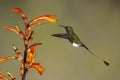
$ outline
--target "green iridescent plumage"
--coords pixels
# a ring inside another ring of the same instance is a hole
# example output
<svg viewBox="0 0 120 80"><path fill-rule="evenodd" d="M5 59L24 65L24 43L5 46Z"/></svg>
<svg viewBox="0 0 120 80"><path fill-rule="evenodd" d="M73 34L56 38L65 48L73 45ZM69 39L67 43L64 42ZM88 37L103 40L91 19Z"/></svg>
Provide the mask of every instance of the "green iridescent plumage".
<svg viewBox="0 0 120 80"><path fill-rule="evenodd" d="M51 35L53 36L66 39L70 41L74 47L80 47L80 46L85 48L87 50L93 55L97 57L99 59L103 61L105 65L109 66L109 63L100 57L96 55L90 50L89 49L86 45L82 43L78 36L77 36L73 30L74 29L70 26L66 26L60 25L61 27L65 28L65 29L67 33L59 33Z"/></svg>

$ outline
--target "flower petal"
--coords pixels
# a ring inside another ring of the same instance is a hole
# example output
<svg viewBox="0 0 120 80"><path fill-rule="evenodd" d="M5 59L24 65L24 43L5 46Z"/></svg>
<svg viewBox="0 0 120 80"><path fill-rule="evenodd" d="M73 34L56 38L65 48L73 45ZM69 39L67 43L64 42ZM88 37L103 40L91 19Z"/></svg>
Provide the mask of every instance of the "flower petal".
<svg viewBox="0 0 120 80"><path fill-rule="evenodd" d="M51 15L45 15L38 17L30 21L29 24L33 24L33 23L38 21L39 20L45 20L49 21L53 23L56 23L57 19L56 20L55 16Z"/></svg>
<svg viewBox="0 0 120 80"><path fill-rule="evenodd" d="M13 56L10 56L2 58L1 57L0 62L1 62L11 59L15 59L17 58Z"/></svg>
<svg viewBox="0 0 120 80"><path fill-rule="evenodd" d="M22 38L24 38L24 34L17 25L15 30L14 28L7 26L3 26L3 28L4 28L11 31L16 33Z"/></svg>
<svg viewBox="0 0 120 80"><path fill-rule="evenodd" d="M13 32L17 33L18 35L18 31L13 28L12 28L8 26L4 26L2 27Z"/></svg>
<svg viewBox="0 0 120 80"><path fill-rule="evenodd" d="M9 72L7 72L8 76L12 79L10 80L16 80L16 78Z"/></svg>
<svg viewBox="0 0 120 80"><path fill-rule="evenodd" d="M29 53L27 62L29 63L27 64L30 64L34 62L34 55L31 53Z"/></svg>
<svg viewBox="0 0 120 80"><path fill-rule="evenodd" d="M8 80L7 77L1 74L0 73L0 78L4 80Z"/></svg>
<svg viewBox="0 0 120 80"><path fill-rule="evenodd" d="M30 26L28 27L29 31L32 27L36 27L41 25L45 23L39 22L37 23L30 24Z"/></svg>
<svg viewBox="0 0 120 80"><path fill-rule="evenodd" d="M42 44L43 43L36 43L32 44L29 48L38 46Z"/></svg>
<svg viewBox="0 0 120 80"><path fill-rule="evenodd" d="M19 8L15 8L11 9L13 12L21 13L23 11Z"/></svg>
<svg viewBox="0 0 120 80"><path fill-rule="evenodd" d="M29 52L27 62L30 64L34 62L34 58L36 54L36 51L34 47L31 47Z"/></svg>
<svg viewBox="0 0 120 80"><path fill-rule="evenodd" d="M23 19L25 24L27 24L27 18L24 13L20 8L15 8L11 9L13 12L16 12L20 14L20 15Z"/></svg>
<svg viewBox="0 0 120 80"><path fill-rule="evenodd" d="M30 67L30 68L34 68L38 71L40 75L42 75L44 71L44 68L38 63L33 63Z"/></svg>

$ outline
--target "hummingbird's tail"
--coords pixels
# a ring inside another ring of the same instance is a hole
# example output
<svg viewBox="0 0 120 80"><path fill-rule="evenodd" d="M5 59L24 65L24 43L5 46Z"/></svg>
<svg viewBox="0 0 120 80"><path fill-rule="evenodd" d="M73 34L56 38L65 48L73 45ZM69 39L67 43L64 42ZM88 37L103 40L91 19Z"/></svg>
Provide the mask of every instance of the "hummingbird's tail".
<svg viewBox="0 0 120 80"><path fill-rule="evenodd" d="M103 61L106 66L109 66L109 62L108 62L102 58L98 56L90 50L89 49L86 45L82 44L82 48L83 47L86 49L93 55L99 59Z"/></svg>
<svg viewBox="0 0 120 80"><path fill-rule="evenodd" d="M109 66L109 62L108 62L102 58L94 54L91 50L87 49L89 52L98 58L103 61L106 66Z"/></svg>

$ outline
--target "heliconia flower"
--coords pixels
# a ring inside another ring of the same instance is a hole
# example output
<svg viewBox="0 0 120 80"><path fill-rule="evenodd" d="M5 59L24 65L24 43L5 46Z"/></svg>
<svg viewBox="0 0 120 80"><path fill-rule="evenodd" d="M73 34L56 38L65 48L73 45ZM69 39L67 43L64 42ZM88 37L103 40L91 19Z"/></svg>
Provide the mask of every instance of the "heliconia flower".
<svg viewBox="0 0 120 80"><path fill-rule="evenodd" d="M27 18L24 13L20 8L15 8L11 9L13 12L16 12L20 14L20 15L23 19L24 23L27 24Z"/></svg>
<svg viewBox="0 0 120 80"><path fill-rule="evenodd" d="M17 58L13 56L10 56L2 58L1 57L0 62L1 62L12 59L16 59Z"/></svg>
<svg viewBox="0 0 120 80"><path fill-rule="evenodd" d="M30 25L37 22L37 21L42 20L46 20L53 23L56 23L57 19L56 20L55 16L51 15L42 15L44 16L40 16L30 21L29 24Z"/></svg>
<svg viewBox="0 0 120 80"><path fill-rule="evenodd" d="M8 76L12 79L10 80L16 80L16 78L9 72L7 72Z"/></svg>
<svg viewBox="0 0 120 80"><path fill-rule="evenodd" d="M4 80L8 80L7 77L2 74L0 74L0 78Z"/></svg>
<svg viewBox="0 0 120 80"><path fill-rule="evenodd" d="M31 63L33 64L29 67L34 68L40 73L38 74L42 75L44 71L44 68L38 63Z"/></svg>

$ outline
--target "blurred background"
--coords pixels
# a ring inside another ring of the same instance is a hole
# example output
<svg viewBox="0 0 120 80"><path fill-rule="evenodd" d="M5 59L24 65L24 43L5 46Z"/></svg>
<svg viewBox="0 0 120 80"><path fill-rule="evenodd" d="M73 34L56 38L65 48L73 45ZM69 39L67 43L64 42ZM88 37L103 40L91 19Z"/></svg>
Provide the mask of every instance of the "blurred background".
<svg viewBox="0 0 120 80"><path fill-rule="evenodd" d="M15 25L21 26L20 27L23 31L24 29L24 24L20 16L16 13L11 12L12 7L13 8L21 8L29 19L29 21L38 16L48 14L52 14L56 16L58 20L59 21L55 24L45 21L46 24L36 28L34 28L35 32L34 38L33 42L39 42L44 43L38 47L36 47L37 51L37 55L36 56L35 61L40 63L45 69L44 75L40 76L39 73L34 69L29 69L29 73L27 75L27 79L25 80L120 80L120 64L119 60L120 56L120 49L119 44L120 38L119 33L120 35L120 1L118 0L49 0L0 0L0 54L0 58L2 58L8 56L15 56L15 53L12 48L12 44L15 44L23 53L23 43L22 39L19 38L19 36L12 32L6 30L1 27L4 25L15 27ZM64 25L68 25L72 26L77 35L78 35L83 43L87 45L89 49L90 49L97 55L103 58L109 62L110 62L110 66L108 67L103 64L103 62L92 55L87 51L83 48L75 48L66 40L50 36L55 33L63 33L66 31L65 30L57 25L61 25L60 24ZM2 63L0 63L0 73L1 73L7 76L6 72L10 72L18 79L16 80L21 80L21 78L19 74L19 70L20 62L18 62L14 60L10 60Z"/></svg>

